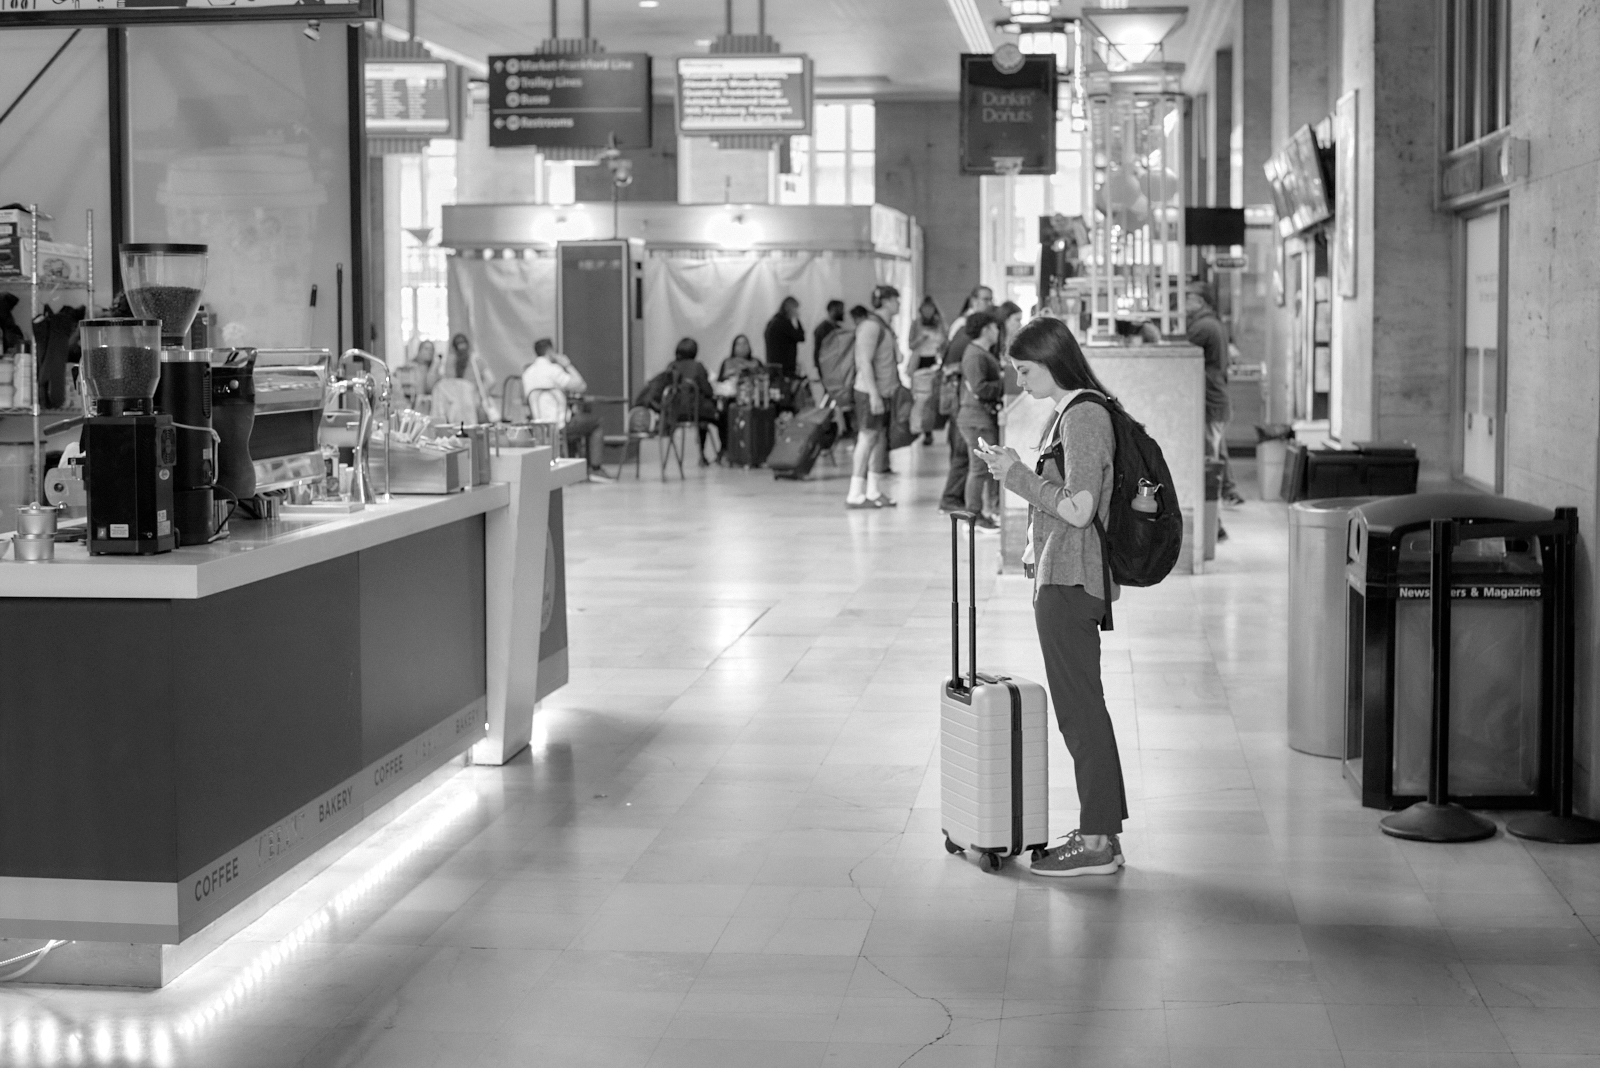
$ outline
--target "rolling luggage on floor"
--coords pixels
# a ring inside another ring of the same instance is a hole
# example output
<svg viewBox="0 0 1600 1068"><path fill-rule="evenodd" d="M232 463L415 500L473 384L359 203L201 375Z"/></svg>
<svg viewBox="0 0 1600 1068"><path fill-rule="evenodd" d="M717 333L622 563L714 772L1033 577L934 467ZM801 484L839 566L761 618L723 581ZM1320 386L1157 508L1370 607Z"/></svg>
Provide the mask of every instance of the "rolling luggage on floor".
<svg viewBox="0 0 1600 1068"><path fill-rule="evenodd" d="M835 408L830 402L820 407L809 409L796 415L777 428L775 444L767 458L767 465L774 473L776 479L802 479L808 474L822 450L827 446L829 435L835 433Z"/></svg>
<svg viewBox="0 0 1600 1068"><path fill-rule="evenodd" d="M774 446L776 409L769 406L736 405L730 409L728 419L728 440L726 453L729 464L737 466L757 467L766 461Z"/></svg>
<svg viewBox="0 0 1600 1068"><path fill-rule="evenodd" d="M979 674L976 665L976 538L973 512L952 513L952 672L941 693L941 727L942 827L949 853L978 852L983 870L997 872L1007 858L1031 850L1035 860L1048 845L1047 695L1038 683L1004 675ZM969 669L964 679L960 670L959 525L964 519L969 525Z"/></svg>

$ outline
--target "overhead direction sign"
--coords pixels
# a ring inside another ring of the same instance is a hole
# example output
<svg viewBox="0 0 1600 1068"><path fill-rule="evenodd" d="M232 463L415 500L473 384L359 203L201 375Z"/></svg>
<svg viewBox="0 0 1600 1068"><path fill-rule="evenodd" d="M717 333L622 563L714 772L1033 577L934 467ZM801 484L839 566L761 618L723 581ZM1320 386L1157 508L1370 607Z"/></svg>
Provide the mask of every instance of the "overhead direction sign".
<svg viewBox="0 0 1600 1068"><path fill-rule="evenodd" d="M648 148L651 143L651 57L643 52L564 54L498 55L489 57L489 142L491 147L605 148L614 134L618 148Z"/></svg>
<svg viewBox="0 0 1600 1068"><path fill-rule="evenodd" d="M760 54L738 55L681 56L677 60L677 129L683 135L750 134L804 135L811 132L813 70L810 58L804 55Z"/></svg>

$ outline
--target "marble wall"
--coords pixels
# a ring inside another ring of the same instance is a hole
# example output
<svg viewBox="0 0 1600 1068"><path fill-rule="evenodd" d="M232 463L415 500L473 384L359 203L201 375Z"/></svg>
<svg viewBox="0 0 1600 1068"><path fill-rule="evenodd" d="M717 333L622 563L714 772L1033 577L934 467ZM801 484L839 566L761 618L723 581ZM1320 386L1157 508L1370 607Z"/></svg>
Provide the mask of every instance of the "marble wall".
<svg viewBox="0 0 1600 1068"><path fill-rule="evenodd" d="M1600 313L1600 244L1594 239L1600 220L1600 83L1593 75L1600 61L1600 3L1565 0L1521 0L1512 6L1511 59L1512 133L1530 141L1531 175L1512 189L1509 206L1507 379L1504 470L1506 495L1550 506L1577 506L1583 533L1578 630L1578 746L1580 807L1600 817L1600 644L1596 634L1594 606L1600 598L1593 548L1600 521Z"/></svg>

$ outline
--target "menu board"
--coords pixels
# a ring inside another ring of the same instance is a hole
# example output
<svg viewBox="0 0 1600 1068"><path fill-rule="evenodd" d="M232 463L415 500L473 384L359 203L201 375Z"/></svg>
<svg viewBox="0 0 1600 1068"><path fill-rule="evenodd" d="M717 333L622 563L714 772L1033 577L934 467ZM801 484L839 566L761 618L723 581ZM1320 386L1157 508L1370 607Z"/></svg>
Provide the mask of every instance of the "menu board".
<svg viewBox="0 0 1600 1068"><path fill-rule="evenodd" d="M491 147L530 147L605 148L613 135L619 148L647 148L651 145L652 57L644 53L494 55L489 57L489 143Z"/></svg>
<svg viewBox="0 0 1600 1068"><path fill-rule="evenodd" d="M0 27L23 25L67 25L100 26L157 23L237 23L268 20L370 20L378 18L382 0L317 0L316 4L300 0L0 0Z"/></svg>
<svg viewBox="0 0 1600 1068"><path fill-rule="evenodd" d="M808 56L758 54L680 57L677 61L677 116L679 133L686 135L731 134L763 134L804 135L811 130L812 65Z"/></svg>
<svg viewBox="0 0 1600 1068"><path fill-rule="evenodd" d="M450 65L442 61L411 59L367 60L364 66L365 90L365 123L368 134L388 136L452 136L453 130L450 85Z"/></svg>

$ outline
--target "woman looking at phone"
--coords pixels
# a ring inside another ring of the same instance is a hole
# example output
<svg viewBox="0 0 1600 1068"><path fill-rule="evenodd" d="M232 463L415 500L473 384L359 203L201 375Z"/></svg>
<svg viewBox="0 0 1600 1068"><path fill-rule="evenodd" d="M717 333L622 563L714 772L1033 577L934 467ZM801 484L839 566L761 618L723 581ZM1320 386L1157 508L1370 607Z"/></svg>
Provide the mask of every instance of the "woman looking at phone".
<svg viewBox="0 0 1600 1068"><path fill-rule="evenodd" d="M1110 400L1064 321L1040 317L1017 332L1009 351L1021 386L1035 398L1053 401L1057 413L1041 441L1038 467L1030 471L1013 450L988 444L974 453L1004 485L1030 504L1030 536L1025 558L1035 569L1034 609L1048 683L1061 733L1073 759L1080 803L1080 826L1031 866L1035 874L1057 877L1115 873L1124 862L1118 838L1128 811L1115 733L1105 704L1100 665L1100 627L1118 591L1113 583L1108 590L1100 530L1107 521L1113 484L1114 434L1109 413L1095 400L1072 403L1088 391Z"/></svg>

